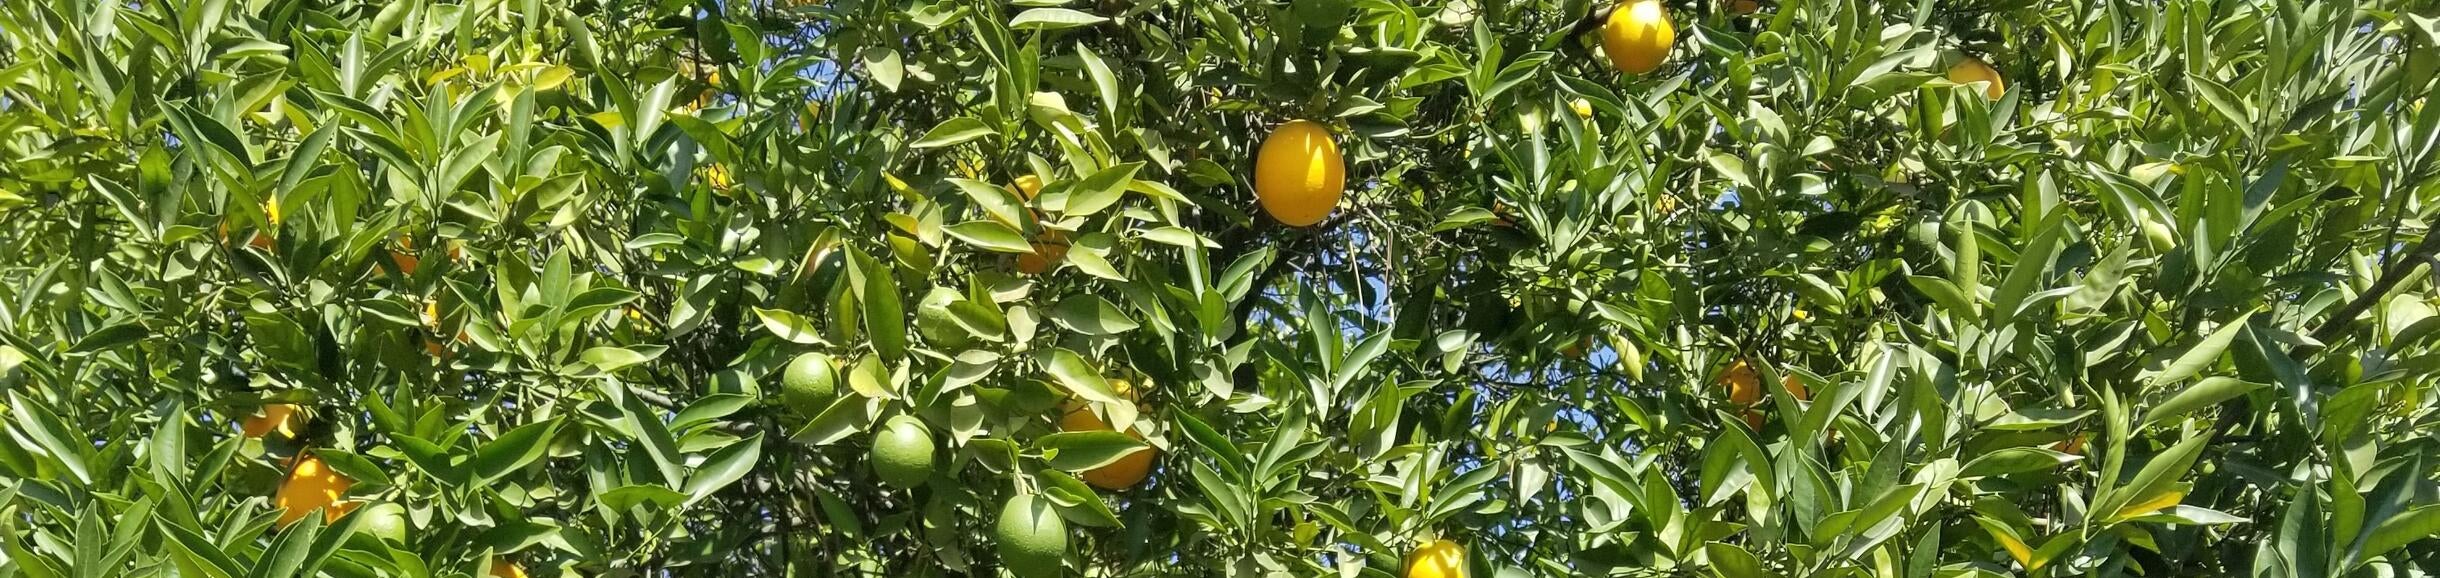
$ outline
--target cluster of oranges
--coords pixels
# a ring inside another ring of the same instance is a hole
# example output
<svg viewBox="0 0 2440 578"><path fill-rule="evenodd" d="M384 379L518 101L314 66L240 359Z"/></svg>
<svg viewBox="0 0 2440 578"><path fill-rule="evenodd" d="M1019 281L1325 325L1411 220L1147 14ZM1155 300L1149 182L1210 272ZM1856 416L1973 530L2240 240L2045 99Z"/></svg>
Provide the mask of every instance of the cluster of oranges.
<svg viewBox="0 0 2440 578"><path fill-rule="evenodd" d="M366 502L346 498L347 493L355 484L355 480L335 469L322 458L308 451L302 451L286 461L288 471L272 498L271 505L277 513L276 526L284 529L319 512L327 523L352 515L368 517L359 527L374 536L393 541L405 541L408 525L404 508L394 503L376 503L367 507ZM238 423L240 432L248 438L294 440L305 433L310 418L306 409L294 403L266 403ZM528 576L521 566L508 560L495 559L488 570L489 578L524 578Z"/></svg>

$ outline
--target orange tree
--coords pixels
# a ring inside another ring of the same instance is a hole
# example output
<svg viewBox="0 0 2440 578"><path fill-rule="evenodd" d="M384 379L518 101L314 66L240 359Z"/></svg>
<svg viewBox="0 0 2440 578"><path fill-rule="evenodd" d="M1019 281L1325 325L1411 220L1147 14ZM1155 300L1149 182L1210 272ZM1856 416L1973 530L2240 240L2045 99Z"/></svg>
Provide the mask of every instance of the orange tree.
<svg viewBox="0 0 2440 578"><path fill-rule="evenodd" d="M0 576L1960 576L2427 576L2439 571L2433 260L2436 26L2421 3L2376 0L1736 1L717 0L57 0L0 3L0 477Z"/></svg>

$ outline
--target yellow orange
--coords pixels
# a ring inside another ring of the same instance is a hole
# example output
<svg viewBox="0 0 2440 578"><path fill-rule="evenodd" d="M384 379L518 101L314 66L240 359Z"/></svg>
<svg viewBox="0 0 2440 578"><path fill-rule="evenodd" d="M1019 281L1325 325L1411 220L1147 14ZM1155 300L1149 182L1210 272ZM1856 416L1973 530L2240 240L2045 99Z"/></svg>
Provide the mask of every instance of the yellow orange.
<svg viewBox="0 0 2440 578"><path fill-rule="evenodd" d="M1569 106L1572 112L1581 118L1589 119L1593 116L1594 110L1588 100L1581 98L1576 98L1570 101Z"/></svg>
<svg viewBox="0 0 2440 578"><path fill-rule="evenodd" d="M1404 578L1463 578L1467 575L1464 550L1459 546L1450 540L1436 540L1417 549L1408 556Z"/></svg>
<svg viewBox="0 0 2440 578"><path fill-rule="evenodd" d="M280 511L277 524L282 527L291 525L317 510L323 511L327 520L335 520L352 510L357 504L340 500L354 481L330 468L319 457L307 454L297 461L286 480L280 486L273 499L273 506Z"/></svg>
<svg viewBox="0 0 2440 578"><path fill-rule="evenodd" d="M1036 196L1044 184L1041 178L1032 174L1025 174L1017 177L1013 180L1012 187L1022 199L1031 200Z"/></svg>
<svg viewBox="0 0 2440 578"><path fill-rule="evenodd" d="M1729 389L1730 398L1732 402L1742 406L1750 406L1759 402L1762 397L1758 376L1754 369L1744 360L1738 360L1721 377L1722 384Z"/></svg>
<svg viewBox="0 0 2440 578"><path fill-rule="evenodd" d="M295 438L303 426L304 416L299 413L297 404L273 403L264 405L241 423L241 430L245 436L252 438L261 438L272 433L277 433L283 438Z"/></svg>
<svg viewBox="0 0 2440 578"><path fill-rule="evenodd" d="M1602 31L1603 49L1616 69L1631 74L1645 74L1657 69L1666 61L1675 37L1675 32L1666 9L1658 0L1631 0L1626 4L1616 7L1608 18Z"/></svg>
<svg viewBox="0 0 2440 578"><path fill-rule="evenodd" d="M1802 401L1809 401L1810 397L1810 392L1802 382L1793 373L1783 374L1782 385L1795 399Z"/></svg>
<svg viewBox="0 0 2440 578"><path fill-rule="evenodd" d="M1952 82L1963 84L1969 84L1977 82L1987 82L1984 92L1989 100L1999 100L2006 92L2005 83L1998 71L1980 59L1972 57L1966 57L1949 68L1945 77Z"/></svg>
<svg viewBox="0 0 2440 578"><path fill-rule="evenodd" d="M494 560L488 574L492 578L528 578L528 574L517 564L504 560Z"/></svg>
<svg viewBox="0 0 2440 578"><path fill-rule="evenodd" d="M1344 190L1344 160L1329 131L1319 123L1303 120L1294 120L1280 126L1264 140L1257 157L1254 184L1259 204L1272 218L1290 226L1301 227L1315 224L1327 217L1339 202Z"/></svg>

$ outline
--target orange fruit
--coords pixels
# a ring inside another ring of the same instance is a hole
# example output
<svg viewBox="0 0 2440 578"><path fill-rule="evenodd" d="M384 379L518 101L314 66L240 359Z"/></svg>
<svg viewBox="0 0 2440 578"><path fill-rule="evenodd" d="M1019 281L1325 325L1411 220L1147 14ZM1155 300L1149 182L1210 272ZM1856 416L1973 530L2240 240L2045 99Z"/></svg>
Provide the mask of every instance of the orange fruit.
<svg viewBox="0 0 2440 578"><path fill-rule="evenodd" d="M1017 270L1021 273L1029 275L1038 275L1048 272L1063 260L1070 246L1061 235L1046 233L1031 245L1034 252L1017 255Z"/></svg>
<svg viewBox="0 0 2440 578"><path fill-rule="evenodd" d="M1146 478L1157 457L1157 449L1147 449L1126 455L1110 463L1081 474L1079 478L1091 485L1108 490L1123 490L1139 484ZM1080 402L1070 402L1062 419L1061 430L1069 432L1108 431L1114 429L1090 409L1087 405ZM1131 426L1125 433L1140 441L1144 437Z"/></svg>
<svg viewBox="0 0 2440 578"><path fill-rule="evenodd" d="M1645 74L1657 69L1666 61L1675 38L1675 32L1666 9L1658 0L1631 0L1626 4L1614 8L1602 29L1603 49L1615 68L1628 74Z"/></svg>
<svg viewBox="0 0 2440 578"><path fill-rule="evenodd" d="M1729 390L1731 402L1743 406L1750 406L1759 403L1762 397L1758 375L1746 361L1739 360L1726 371L1720 379Z"/></svg>
<svg viewBox="0 0 2440 578"><path fill-rule="evenodd" d="M247 438L261 438L272 433L277 433L283 438L295 438L303 428L305 419L299 412L298 405L285 403L264 404L241 423L241 430Z"/></svg>
<svg viewBox="0 0 2440 578"><path fill-rule="evenodd" d="M1089 484L1108 490L1123 490L1139 484L1146 478L1157 457L1158 449L1147 449L1129 454L1101 467L1083 473L1078 477ZM1072 399L1063 406L1061 429L1067 432L1108 431L1115 429L1081 401ZM1121 379L1110 380L1117 395L1131 400L1135 399L1135 391L1128 381ZM1145 438L1131 425L1125 433L1140 441Z"/></svg>
<svg viewBox="0 0 2440 578"><path fill-rule="evenodd" d="M1783 374L1782 385L1795 399L1802 401L1810 401L1810 392L1801 381L1792 373L1787 374Z"/></svg>
<svg viewBox="0 0 2440 578"><path fill-rule="evenodd" d="M397 271L402 275L413 275L419 267L420 260L414 252L413 241L409 235L401 234L395 237L396 248L389 250L390 259Z"/></svg>
<svg viewBox="0 0 2440 578"><path fill-rule="evenodd" d="M299 459L273 497L273 506L281 511L276 523L283 528L318 510L323 511L327 520L336 520L355 508L356 503L341 501L342 497L354 481L331 469L317 456L306 454Z"/></svg>
<svg viewBox="0 0 2440 578"><path fill-rule="evenodd" d="M1966 57L1949 68L1945 77L1952 82L1963 84L1971 84L1977 82L1986 82L1985 94L1989 100L1999 100L2006 92L2005 83L1998 71L1980 59L1972 57Z"/></svg>
<svg viewBox="0 0 2440 578"><path fill-rule="evenodd" d="M1036 196L1044 184L1041 178L1032 174L1023 174L1014 179L1011 187L1022 199L1030 201Z"/></svg>
<svg viewBox="0 0 2440 578"><path fill-rule="evenodd" d="M488 575L492 578L528 578L527 573L517 564L504 560L494 559Z"/></svg>
<svg viewBox="0 0 2440 578"><path fill-rule="evenodd" d="M1463 578L1467 575L1464 550L1459 546L1450 540L1436 540L1417 549L1408 556L1404 578Z"/></svg>
<svg viewBox="0 0 2440 578"><path fill-rule="evenodd" d="M1761 7L1760 3L1756 0L1730 0L1727 3L1727 9L1733 15L1743 16L1753 14L1759 11Z"/></svg>
<svg viewBox="0 0 2440 578"><path fill-rule="evenodd" d="M1303 227L1319 223L1331 213L1343 195L1345 175L1344 160L1330 132L1321 124L1305 120L1292 120L1278 127L1264 140L1257 155L1254 184L1259 204L1271 217L1288 226Z"/></svg>
<svg viewBox="0 0 2440 578"><path fill-rule="evenodd" d="M1570 101L1569 106L1572 112L1580 118L1590 119L1594 114L1594 110L1588 100L1581 98L1575 98Z"/></svg>

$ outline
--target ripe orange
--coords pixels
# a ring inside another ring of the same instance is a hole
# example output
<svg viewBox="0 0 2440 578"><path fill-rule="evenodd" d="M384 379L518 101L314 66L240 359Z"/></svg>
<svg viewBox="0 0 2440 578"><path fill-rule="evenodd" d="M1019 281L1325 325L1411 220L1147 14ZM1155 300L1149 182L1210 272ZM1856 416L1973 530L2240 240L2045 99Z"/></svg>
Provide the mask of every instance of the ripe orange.
<svg viewBox="0 0 2440 578"><path fill-rule="evenodd" d="M2006 92L2005 83L1998 71L1980 59L1972 57L1965 57L1948 69L1946 76L1949 81L1961 84L1969 84L1977 82L1987 82L1985 94L1989 100L1999 100Z"/></svg>
<svg viewBox="0 0 2440 578"><path fill-rule="evenodd" d="M1157 456L1157 449L1147 449L1129 454L1101 467L1082 473L1079 478L1091 485L1108 490L1123 490L1139 484L1146 478ZM1114 429L1090 409L1086 404L1072 401L1065 406L1065 414L1062 419L1061 429L1068 432L1107 431ZM1131 426L1125 433L1140 441L1144 437Z"/></svg>
<svg viewBox="0 0 2440 578"><path fill-rule="evenodd" d="M1017 270L1021 273L1029 275L1039 275L1049 271L1062 261L1070 246L1064 236L1051 232L1038 237L1036 242L1032 243L1033 252L1017 255Z"/></svg>
<svg viewBox="0 0 2440 578"><path fill-rule="evenodd" d="M517 564L504 560L495 559L488 574L492 578L528 578L527 573Z"/></svg>
<svg viewBox="0 0 2440 578"><path fill-rule="evenodd" d="M1722 384L1729 389L1730 399L1733 403L1744 406L1749 406L1759 403L1762 397L1758 375L1746 361L1740 359L1721 376Z"/></svg>
<svg viewBox="0 0 2440 578"><path fill-rule="evenodd" d="M273 506L281 511L276 523L283 528L294 523L317 510L323 511L326 520L336 520L355 508L357 503L341 501L342 497L354 481L331 469L318 457L307 454L300 458L273 497Z"/></svg>
<svg viewBox="0 0 2440 578"><path fill-rule="evenodd" d="M1037 176L1032 174L1024 174L1015 178L1011 187L1022 199L1030 201L1035 197L1044 185L1043 181Z"/></svg>
<svg viewBox="0 0 2440 578"><path fill-rule="evenodd" d="M299 408L296 404L280 403L262 405L254 415L247 417L241 424L241 432L248 438L262 438L271 433L278 433L281 438L295 438L303 428L305 417L298 412Z"/></svg>
<svg viewBox="0 0 2440 578"><path fill-rule="evenodd" d="M1802 382L1792 373L1783 374L1782 385L1795 399L1802 401L1810 401L1810 392Z"/></svg>
<svg viewBox="0 0 2440 578"><path fill-rule="evenodd" d="M1675 32L1666 9L1658 0L1631 0L1626 4L1614 8L1602 31L1603 49L1615 68L1628 74L1645 74L1657 69L1667 58L1674 42Z"/></svg>
<svg viewBox="0 0 2440 578"><path fill-rule="evenodd" d="M1727 4L1728 11L1733 15L1742 16L1752 14L1759 11L1761 7L1760 3L1756 0L1730 0Z"/></svg>
<svg viewBox="0 0 2440 578"><path fill-rule="evenodd" d="M1436 540L1413 551L1407 558L1407 565L1404 578L1464 578L1466 574L1465 554L1461 547L1449 540Z"/></svg>
<svg viewBox="0 0 2440 578"><path fill-rule="evenodd" d="M1259 204L1267 214L1284 224L1296 227L1310 226L1321 221L1333 211L1344 191L1344 160L1327 127L1311 121L1295 120L1281 125L1264 140L1257 155L1254 184Z"/></svg>

